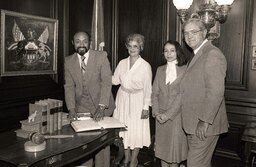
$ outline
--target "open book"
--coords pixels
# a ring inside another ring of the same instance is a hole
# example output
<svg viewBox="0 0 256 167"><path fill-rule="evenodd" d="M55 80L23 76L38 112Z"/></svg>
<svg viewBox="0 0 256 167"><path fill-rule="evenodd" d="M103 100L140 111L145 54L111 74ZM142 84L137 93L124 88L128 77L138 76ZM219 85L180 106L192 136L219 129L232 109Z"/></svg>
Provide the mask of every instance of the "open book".
<svg viewBox="0 0 256 167"><path fill-rule="evenodd" d="M125 128L126 126L126 125L122 123L118 120L112 117L104 117L104 119L100 121L95 121L91 118L92 119L83 120L73 121L71 124L71 125L76 132L88 131L95 130L105 129L112 128Z"/></svg>

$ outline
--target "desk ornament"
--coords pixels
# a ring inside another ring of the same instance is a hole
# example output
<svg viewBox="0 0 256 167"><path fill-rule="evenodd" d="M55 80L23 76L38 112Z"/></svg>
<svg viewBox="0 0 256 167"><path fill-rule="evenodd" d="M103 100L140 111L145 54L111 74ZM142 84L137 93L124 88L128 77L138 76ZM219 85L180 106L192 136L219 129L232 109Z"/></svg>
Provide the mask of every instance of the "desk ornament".
<svg viewBox="0 0 256 167"><path fill-rule="evenodd" d="M43 135L37 132L33 132L28 135L29 142L28 140L24 145L25 151L30 152L36 152L44 150L46 147L46 141L44 140L49 139L54 139L67 138L74 137L74 135Z"/></svg>

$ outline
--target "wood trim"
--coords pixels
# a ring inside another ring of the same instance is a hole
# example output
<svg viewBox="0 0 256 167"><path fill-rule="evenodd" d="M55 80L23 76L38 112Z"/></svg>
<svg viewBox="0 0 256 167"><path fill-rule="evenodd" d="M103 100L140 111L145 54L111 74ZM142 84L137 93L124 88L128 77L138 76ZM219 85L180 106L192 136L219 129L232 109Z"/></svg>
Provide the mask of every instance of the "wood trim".
<svg viewBox="0 0 256 167"><path fill-rule="evenodd" d="M64 57L68 55L69 55L69 0L62 0L64 1L63 8L64 8L63 11L63 28L64 26L63 33L63 46L64 44L63 51Z"/></svg>
<svg viewBox="0 0 256 167"><path fill-rule="evenodd" d="M235 140L237 143L237 148L236 146L234 150L232 148L232 150L225 148L218 147L218 144L216 150L213 154L217 156L223 157L234 160L242 161L241 156L240 157L241 151L240 138L242 134L244 128L244 124L243 124L239 122L235 122L229 121L229 125L230 125L229 129L229 133L235 132L235 134L239 135L236 137L239 137L232 140ZM220 141L222 140L220 137Z"/></svg>
<svg viewBox="0 0 256 167"><path fill-rule="evenodd" d="M170 0L163 0L163 5L162 7L163 11L163 15L162 36L163 36L162 41L162 45L167 41L169 40L170 34Z"/></svg>
<svg viewBox="0 0 256 167"><path fill-rule="evenodd" d="M50 17L54 19L58 19L58 0L54 0L50 1ZM55 74L50 75L50 76L54 82L55 81L57 84L58 82L58 66L57 68L57 73ZM57 60L59 59L56 59L56 64L58 64ZM57 26L59 30L59 26L57 24ZM58 47L58 42L57 42L56 44ZM57 36L57 41L58 41L58 38ZM58 50L57 48L57 52L58 54Z"/></svg>
<svg viewBox="0 0 256 167"><path fill-rule="evenodd" d="M118 30L119 16L118 18L119 14L119 0L112 0L112 61L111 65L112 67L112 71L114 71L117 65L118 57Z"/></svg>
<svg viewBox="0 0 256 167"><path fill-rule="evenodd" d="M246 98L240 97L227 97L226 100L226 104L229 105L236 106L245 107L252 108L256 108L256 99L247 97ZM256 113L255 114L256 116Z"/></svg>

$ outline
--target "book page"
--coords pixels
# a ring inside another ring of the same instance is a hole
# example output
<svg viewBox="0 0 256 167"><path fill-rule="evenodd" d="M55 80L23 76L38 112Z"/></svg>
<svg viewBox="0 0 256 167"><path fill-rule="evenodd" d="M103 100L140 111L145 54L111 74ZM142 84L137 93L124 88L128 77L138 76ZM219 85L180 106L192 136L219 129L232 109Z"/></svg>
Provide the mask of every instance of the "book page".
<svg viewBox="0 0 256 167"><path fill-rule="evenodd" d="M100 121L95 121L91 118L92 119L73 121L71 124L71 125L76 132L88 131L95 130L105 129L112 128L125 128L126 126L118 120L112 117L104 117L104 119Z"/></svg>
<svg viewBox="0 0 256 167"><path fill-rule="evenodd" d="M99 125L105 129L112 128L125 128L126 126L126 125L122 123L118 120L112 117L104 117L104 119L98 122Z"/></svg>
<svg viewBox="0 0 256 167"><path fill-rule="evenodd" d="M87 131L96 130L100 130L102 128L97 122L92 119L86 119L88 120L74 121L72 122L71 125L74 129L76 132Z"/></svg>

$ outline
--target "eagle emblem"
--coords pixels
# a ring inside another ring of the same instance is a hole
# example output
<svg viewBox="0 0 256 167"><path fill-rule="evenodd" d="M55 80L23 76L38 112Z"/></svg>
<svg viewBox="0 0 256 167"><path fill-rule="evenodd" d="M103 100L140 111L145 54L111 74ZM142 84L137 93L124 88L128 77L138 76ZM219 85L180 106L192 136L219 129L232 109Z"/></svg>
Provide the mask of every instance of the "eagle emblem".
<svg viewBox="0 0 256 167"><path fill-rule="evenodd" d="M50 47L48 46L49 32L49 27L47 26L43 27L43 31L39 31L36 27L35 25L31 24L26 25L25 31L24 29L22 32L16 21L14 19L14 23L12 29L12 33L13 41L7 45L7 51L11 53L12 57L11 61L9 61L9 66L10 66L15 70L34 70L39 68L40 69L45 70L43 69L48 69L51 64L50 57L52 51Z"/></svg>

